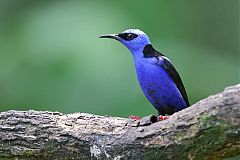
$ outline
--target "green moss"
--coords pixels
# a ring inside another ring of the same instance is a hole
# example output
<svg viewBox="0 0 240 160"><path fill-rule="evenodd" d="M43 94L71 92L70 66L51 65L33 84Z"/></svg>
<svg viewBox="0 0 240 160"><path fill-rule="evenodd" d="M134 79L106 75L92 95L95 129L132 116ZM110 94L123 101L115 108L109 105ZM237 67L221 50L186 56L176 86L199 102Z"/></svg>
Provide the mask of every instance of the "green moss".
<svg viewBox="0 0 240 160"><path fill-rule="evenodd" d="M212 156L211 155L209 159L211 159L211 157L218 157L220 159L222 159L222 157L234 157L238 155L240 155L240 145L231 145L231 146L224 148L220 150L218 150L212 153Z"/></svg>
<svg viewBox="0 0 240 160"><path fill-rule="evenodd" d="M214 116L202 115L199 120L199 129L198 136L192 142L190 141L188 146L189 152L188 156L191 155L197 159L208 159L211 154L218 150L219 150L224 147L225 142L226 138L225 131L228 126L227 125L223 120L219 119L218 119ZM218 159L216 155L216 159Z"/></svg>
<svg viewBox="0 0 240 160"><path fill-rule="evenodd" d="M224 157L218 157L217 154L220 154L216 151L222 150L226 142L226 138L225 131L228 127L224 120L218 119L217 117L210 115L202 115L199 120L199 123L195 124L196 125L191 126L190 130L183 131L178 133L174 138L177 141L182 143L180 144L173 144L165 148L155 148L151 151L147 155L144 159L172 159L176 158L183 159L197 159L202 160L211 158L212 159L219 159L225 157L229 157L230 154L220 155ZM224 153L233 151L226 149ZM190 138L194 135L194 139ZM234 152L236 150L235 148L233 152Z"/></svg>

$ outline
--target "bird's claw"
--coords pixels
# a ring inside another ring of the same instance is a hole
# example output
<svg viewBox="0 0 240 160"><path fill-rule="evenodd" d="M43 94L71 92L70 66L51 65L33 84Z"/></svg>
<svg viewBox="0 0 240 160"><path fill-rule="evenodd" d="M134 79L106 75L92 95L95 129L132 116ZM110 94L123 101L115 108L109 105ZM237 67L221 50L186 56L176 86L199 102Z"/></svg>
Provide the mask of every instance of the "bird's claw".
<svg viewBox="0 0 240 160"><path fill-rule="evenodd" d="M129 119L128 122L124 125L127 126L135 127L139 126L139 125L141 118L137 116L129 116Z"/></svg>
<svg viewBox="0 0 240 160"><path fill-rule="evenodd" d="M170 116L164 116L160 115L159 117L158 115L158 121L160 121L164 120L169 119Z"/></svg>
<svg viewBox="0 0 240 160"><path fill-rule="evenodd" d="M129 116L130 119L136 120L140 120L141 118L137 116Z"/></svg>
<svg viewBox="0 0 240 160"><path fill-rule="evenodd" d="M149 125L158 121L158 118L154 115L150 115L142 118L137 117L139 116L130 116L131 119L124 125L128 126L135 127L141 126L145 126Z"/></svg>

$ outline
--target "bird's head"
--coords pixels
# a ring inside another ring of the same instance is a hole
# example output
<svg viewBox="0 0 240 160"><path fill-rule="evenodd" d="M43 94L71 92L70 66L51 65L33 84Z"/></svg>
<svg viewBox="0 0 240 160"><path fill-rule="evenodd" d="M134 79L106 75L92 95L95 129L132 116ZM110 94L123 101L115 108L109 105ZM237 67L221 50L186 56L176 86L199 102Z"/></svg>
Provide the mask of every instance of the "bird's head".
<svg viewBox="0 0 240 160"><path fill-rule="evenodd" d="M138 52L143 51L144 47L148 44L150 44L150 41L147 35L142 31L138 29L128 29L121 33L115 34L109 34L100 36L99 38L107 38L114 39L120 42L126 46L132 53L133 54L137 53Z"/></svg>

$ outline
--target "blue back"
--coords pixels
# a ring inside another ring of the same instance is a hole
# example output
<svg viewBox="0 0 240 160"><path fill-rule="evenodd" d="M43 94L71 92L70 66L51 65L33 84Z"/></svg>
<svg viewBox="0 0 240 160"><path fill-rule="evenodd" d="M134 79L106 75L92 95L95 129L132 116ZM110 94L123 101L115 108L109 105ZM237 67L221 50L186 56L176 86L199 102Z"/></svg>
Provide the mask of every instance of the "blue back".
<svg viewBox="0 0 240 160"><path fill-rule="evenodd" d="M164 115L170 115L185 108L189 106L189 102L184 86L180 77L178 73L174 67L168 59L164 55L157 51L153 48L150 41L148 37L145 33L138 29L129 29L119 34L105 35L100 38L110 38L118 40L128 48L132 54L134 60L138 81L141 87L144 94L153 106L157 109L159 114Z"/></svg>

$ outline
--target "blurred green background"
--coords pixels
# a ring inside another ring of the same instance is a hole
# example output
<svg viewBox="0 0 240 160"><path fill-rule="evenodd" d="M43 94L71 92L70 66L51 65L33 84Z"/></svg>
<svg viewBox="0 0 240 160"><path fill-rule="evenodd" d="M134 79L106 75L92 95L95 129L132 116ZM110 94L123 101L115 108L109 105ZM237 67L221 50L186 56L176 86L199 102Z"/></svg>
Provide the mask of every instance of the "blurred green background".
<svg viewBox="0 0 240 160"><path fill-rule="evenodd" d="M156 49L166 54L180 73L192 104L212 94L222 91L225 87L239 83L240 79L239 38L239 0L233 0L190 0L134 1L111 1L43 0L39 1L27 0L0 0L0 110L4 111L12 109L25 110L29 109L57 111L68 113L73 112L85 112L104 115L122 116L156 114L155 110L143 95L137 81L131 54L125 47L116 41L99 39L98 35L109 33L117 33L129 28L139 28L147 33Z"/></svg>

